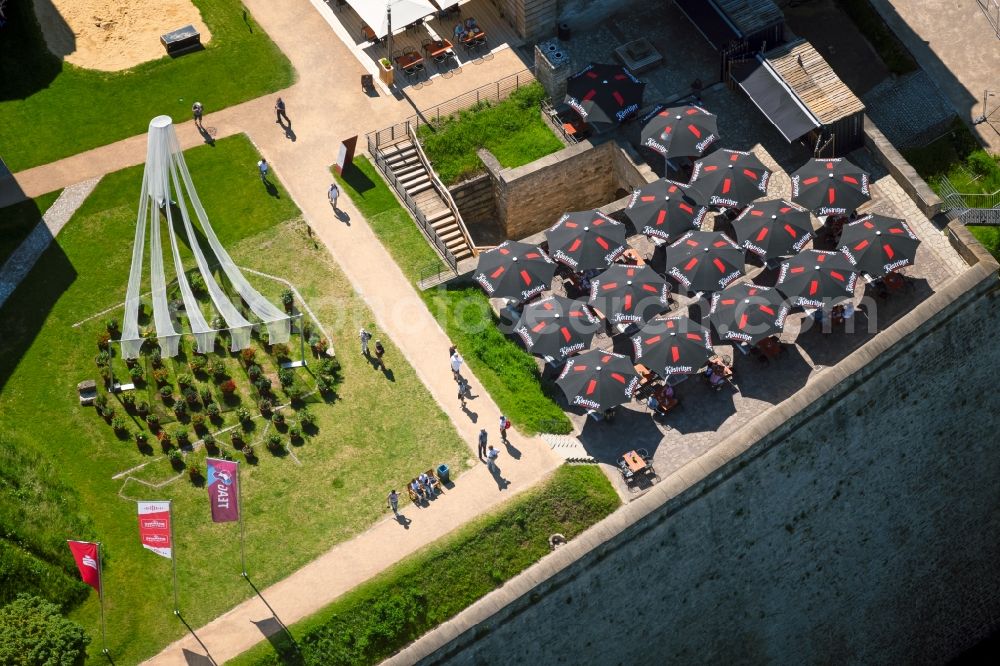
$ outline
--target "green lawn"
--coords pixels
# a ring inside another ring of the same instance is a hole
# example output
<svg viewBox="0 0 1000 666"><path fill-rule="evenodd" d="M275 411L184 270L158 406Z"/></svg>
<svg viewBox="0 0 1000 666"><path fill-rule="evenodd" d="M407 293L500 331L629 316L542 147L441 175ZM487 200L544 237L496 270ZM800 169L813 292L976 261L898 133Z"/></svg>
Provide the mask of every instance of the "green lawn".
<svg viewBox="0 0 1000 666"><path fill-rule="evenodd" d="M0 209L0 267L41 220L42 216L61 193L61 189L53 192L6 207Z"/></svg>
<svg viewBox="0 0 1000 666"><path fill-rule="evenodd" d="M448 186L481 172L483 166L476 152L480 148L487 148L504 167L517 167L559 150L564 146L542 119L539 104L546 96L541 84L534 83L514 91L507 99L496 104L482 103L468 110L463 111L432 125L419 126L418 134L429 159L442 181Z"/></svg>
<svg viewBox="0 0 1000 666"><path fill-rule="evenodd" d="M122 72L109 73L83 69L64 63L47 51L30 2L8 3L6 9L10 23L3 31L0 48L0 155L13 172L26 169L145 132L150 119L159 114L170 114L177 122L190 119L192 102L201 101L209 113L287 87L294 80L292 66L248 13L246 24L240 0L193 0L212 35L204 50L175 58L165 57Z"/></svg>
<svg viewBox="0 0 1000 666"><path fill-rule="evenodd" d="M892 74L903 75L917 70L917 64L909 52L884 21L868 0L836 0L836 4L847 14L875 49Z"/></svg>
<svg viewBox="0 0 1000 666"><path fill-rule="evenodd" d="M473 603L549 553L548 536L558 532L570 539L615 510L620 503L616 493L598 466L562 466L547 482L510 502L492 514L480 518L447 537L409 557L346 595L315 615L290 627L291 640L284 633L228 663L244 666L267 666L281 664L328 666L375 664Z"/></svg>
<svg viewBox="0 0 1000 666"><path fill-rule="evenodd" d="M933 189L940 193L940 180L945 176L961 194L990 194L1000 191L1000 160L983 150L964 122L955 117L952 124L952 131L924 147L904 151L904 156ZM1000 228L970 225L969 230L994 256L1000 258Z"/></svg>
<svg viewBox="0 0 1000 666"><path fill-rule="evenodd" d="M545 432L566 433L571 432L571 422L552 397L559 391L554 385L542 382L534 357L499 331L485 295L476 287L456 289L433 289L420 292L425 303L451 339L459 348L465 360L501 409L519 428L528 433ZM443 263L371 163L363 157L355 157L353 168L343 178L337 177L344 192L350 196L396 262L414 284L422 277L421 271L431 267L444 268Z"/></svg>
<svg viewBox="0 0 1000 666"><path fill-rule="evenodd" d="M132 664L153 654L187 630L172 614L170 562L142 549L137 540L135 499L173 500L181 611L192 627L204 624L255 592L239 575L238 527L210 523L205 491L174 471L157 444L144 454L130 437L119 439L93 409L78 406L74 387L81 379L97 377L95 338L118 310L75 328L72 324L124 300L142 167L136 167L106 176L0 312L0 438L4 446L50 461L52 487L73 487L79 499L67 496L61 507L80 519L47 522L39 512L39 529L22 537L52 544L63 571L74 571L68 551L58 545L63 538L94 537L105 542L108 640L115 663ZM317 418L317 431L280 457L259 446L257 464L243 464L248 570L258 588L273 583L385 516L384 493L432 465L446 463L459 474L470 465L470 451L389 339L384 336L390 373L383 374L354 351L358 322L376 330L371 313L322 246L311 237L296 208L279 185L270 195L253 169L258 157L249 141L241 135L188 151L185 156L215 230L238 263L294 282L338 347L343 377L334 400L308 407ZM99 662L99 607L93 594L69 615L92 635L91 660ZM248 280L276 301L285 285L248 274ZM53 493L0 490L0 502L22 502ZM17 506L0 507L0 524L17 523ZM375 418L386 404L392 406L392 419ZM258 418L253 436L263 436L266 424ZM204 451L189 455L189 462L202 464ZM17 584L5 570L0 583ZM48 534L35 534L49 524Z"/></svg>

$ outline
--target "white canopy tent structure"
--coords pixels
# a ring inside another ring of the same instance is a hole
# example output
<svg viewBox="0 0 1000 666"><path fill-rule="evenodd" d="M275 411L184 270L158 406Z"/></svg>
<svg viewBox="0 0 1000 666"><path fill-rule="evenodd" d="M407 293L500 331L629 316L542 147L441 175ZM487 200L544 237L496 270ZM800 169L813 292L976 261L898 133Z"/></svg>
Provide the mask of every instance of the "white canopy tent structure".
<svg viewBox="0 0 1000 666"><path fill-rule="evenodd" d="M390 22L396 29L400 29L430 15L434 14L439 10L428 0L348 0L348 3L368 26L372 29L378 39L386 37L390 31ZM442 0L441 5L448 6L457 3Z"/></svg>
<svg viewBox="0 0 1000 666"><path fill-rule="evenodd" d="M165 226L170 245L170 255L185 314L196 340L199 354L213 350L217 330L210 327L186 277L175 230L175 218L179 213L178 221L214 307L224 320L231 337L231 350L236 351L249 347L253 323L244 316L216 280L191 220L188 203L193 209L201 231L228 282L254 315L267 327L270 343L286 343L290 336L290 318L252 287L220 243L196 192L188 170L170 116L159 116L150 121L146 163L143 177L122 330L121 346L123 358L138 358L143 341L138 328L138 316L146 237L149 236L149 256L154 325L158 344L164 357L177 356L181 334L176 330L167 291L161 226Z"/></svg>

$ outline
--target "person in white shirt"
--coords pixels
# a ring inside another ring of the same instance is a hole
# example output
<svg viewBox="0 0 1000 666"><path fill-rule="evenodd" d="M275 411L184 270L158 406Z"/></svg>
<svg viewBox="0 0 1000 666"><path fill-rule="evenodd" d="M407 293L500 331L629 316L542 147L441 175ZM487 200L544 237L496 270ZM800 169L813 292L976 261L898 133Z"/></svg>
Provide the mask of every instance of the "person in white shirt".
<svg viewBox="0 0 1000 666"><path fill-rule="evenodd" d="M337 202L340 192L338 186L334 181L331 185L328 191L328 197L331 205L336 212L337 209Z"/></svg>
<svg viewBox="0 0 1000 666"><path fill-rule="evenodd" d="M450 358L451 370L452 368L454 379L457 381L461 380L460 369L463 363L463 359L459 354L456 349L452 354Z"/></svg>

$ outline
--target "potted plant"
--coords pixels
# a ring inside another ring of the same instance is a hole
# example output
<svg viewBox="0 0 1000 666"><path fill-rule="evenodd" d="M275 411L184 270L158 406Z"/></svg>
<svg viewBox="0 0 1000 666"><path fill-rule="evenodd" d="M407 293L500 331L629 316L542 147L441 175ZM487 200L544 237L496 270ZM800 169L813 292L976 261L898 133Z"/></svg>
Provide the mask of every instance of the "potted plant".
<svg viewBox="0 0 1000 666"><path fill-rule="evenodd" d="M384 57L379 59L379 77L382 82L389 86L393 85L394 79L394 71L391 63L389 59Z"/></svg>

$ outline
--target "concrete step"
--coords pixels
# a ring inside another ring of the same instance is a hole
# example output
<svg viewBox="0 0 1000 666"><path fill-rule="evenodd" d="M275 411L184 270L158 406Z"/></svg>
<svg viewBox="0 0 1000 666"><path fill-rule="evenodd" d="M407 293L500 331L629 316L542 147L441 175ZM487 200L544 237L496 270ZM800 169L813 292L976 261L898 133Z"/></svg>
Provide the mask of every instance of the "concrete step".
<svg viewBox="0 0 1000 666"><path fill-rule="evenodd" d="M439 209L421 209L429 223L435 223L446 218L450 217L454 219L450 208L444 206Z"/></svg>
<svg viewBox="0 0 1000 666"><path fill-rule="evenodd" d="M403 152L386 159L386 163L393 168L398 168L415 163L420 163L416 151L409 151Z"/></svg>
<svg viewBox="0 0 1000 666"><path fill-rule="evenodd" d="M437 233L440 239L451 249L452 246L465 244L464 238L457 226Z"/></svg>
<svg viewBox="0 0 1000 666"><path fill-rule="evenodd" d="M415 152L415 147L409 140L403 141L387 147L381 150L381 152L384 158L388 159L404 151L411 151Z"/></svg>
<svg viewBox="0 0 1000 666"><path fill-rule="evenodd" d="M412 186L407 186L406 189L407 193L412 197L421 192L431 189L433 185L429 179L427 179L419 184Z"/></svg>
<svg viewBox="0 0 1000 666"><path fill-rule="evenodd" d="M418 171L413 171L401 176L397 174L397 179L405 186L425 180L430 180L429 176L425 171L422 170Z"/></svg>
<svg viewBox="0 0 1000 666"><path fill-rule="evenodd" d="M424 171L423 164L418 160L411 163L404 163L393 167L392 170L395 175L398 178L416 171Z"/></svg>
<svg viewBox="0 0 1000 666"><path fill-rule="evenodd" d="M428 220L433 228L437 231L440 232L446 229L457 228L457 225L454 216L448 215L447 217L432 221Z"/></svg>

